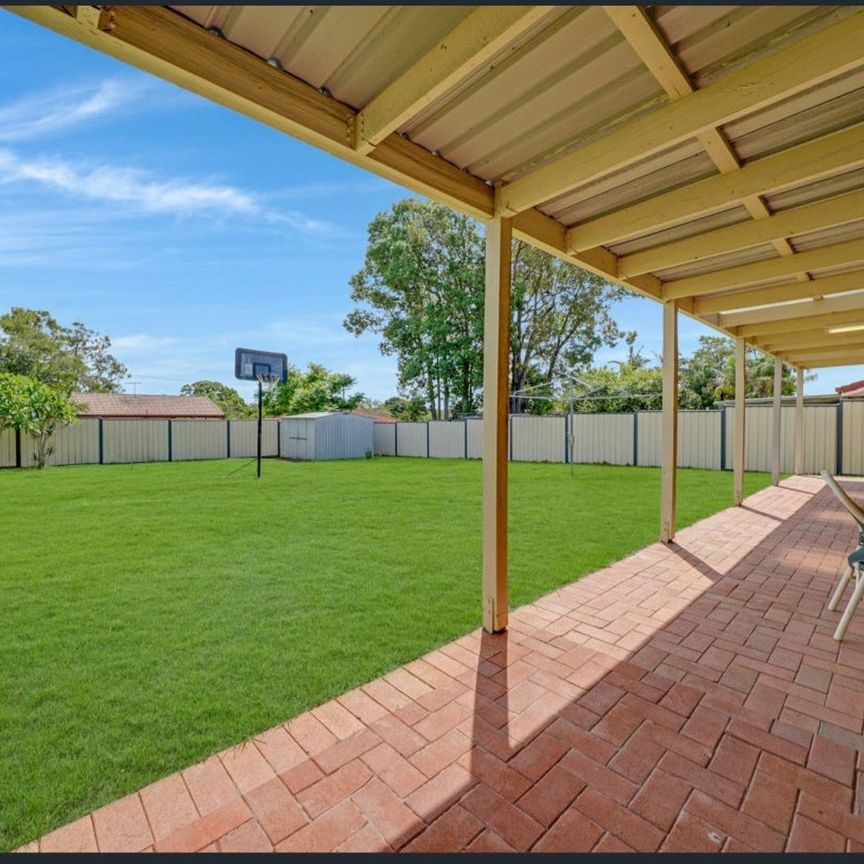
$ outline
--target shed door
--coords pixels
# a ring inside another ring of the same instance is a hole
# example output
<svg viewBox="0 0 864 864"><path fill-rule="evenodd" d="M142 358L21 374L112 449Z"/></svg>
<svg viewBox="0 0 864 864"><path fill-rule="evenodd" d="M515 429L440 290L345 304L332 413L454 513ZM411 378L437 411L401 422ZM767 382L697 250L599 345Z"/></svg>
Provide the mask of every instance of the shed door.
<svg viewBox="0 0 864 864"><path fill-rule="evenodd" d="M291 423L288 432L285 457L289 459L295 459L304 460L309 458L308 449L308 437L307 432L310 421L306 420L299 420Z"/></svg>

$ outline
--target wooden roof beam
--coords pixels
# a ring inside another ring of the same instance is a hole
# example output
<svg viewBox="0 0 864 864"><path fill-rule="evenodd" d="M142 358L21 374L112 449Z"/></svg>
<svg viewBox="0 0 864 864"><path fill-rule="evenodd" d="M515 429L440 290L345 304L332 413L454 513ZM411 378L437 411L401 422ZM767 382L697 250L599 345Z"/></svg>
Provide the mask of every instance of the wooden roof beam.
<svg viewBox="0 0 864 864"><path fill-rule="evenodd" d="M843 274L857 277L859 290L828 297L807 298L802 302L789 302L768 307L721 314L718 319L720 326L733 327L768 321L793 319L823 311L844 311L864 306L864 293L860 289L864 287L861 283L864 273L858 272L852 274ZM798 288L796 284L779 287ZM816 280L813 284L828 280Z"/></svg>
<svg viewBox="0 0 864 864"><path fill-rule="evenodd" d="M836 360L827 359L804 361L806 360L798 360L797 363L790 363L790 365L794 365L800 368L810 369L825 368L850 365L859 365L864 364L864 352L860 355L852 355L840 361Z"/></svg>
<svg viewBox="0 0 864 864"><path fill-rule="evenodd" d="M847 333L828 334L824 327L810 331L803 331L786 335L778 334L763 340L751 340L751 344L763 351L782 353L805 353L836 350L860 345L864 349L864 331L858 331ZM805 337L803 334L812 334Z"/></svg>
<svg viewBox="0 0 864 864"><path fill-rule="evenodd" d="M831 363L835 365L852 365L864 362L864 347L859 348L843 349L824 353L794 353L782 355L780 357L793 365L803 365L809 367L815 363Z"/></svg>
<svg viewBox="0 0 864 864"><path fill-rule="evenodd" d="M356 149L364 153L369 152L413 117L475 73L483 69L496 56L547 15L553 6L479 6L472 11L437 44L397 79L378 94L358 113L356 127Z"/></svg>
<svg viewBox="0 0 864 864"><path fill-rule="evenodd" d="M709 128L714 128L864 65L864 13L860 12L728 75L717 82L579 147L567 155L548 163L502 187L496 195L496 213L511 215L562 195L571 190L684 141Z"/></svg>
<svg viewBox="0 0 864 864"><path fill-rule="evenodd" d="M759 341L766 344L770 341L769 337L790 332L823 329L830 326L857 323L864 320L864 302L860 308L843 311L819 311L819 306L812 307L812 314L790 319L772 320L726 328L730 334L749 340Z"/></svg>
<svg viewBox="0 0 864 864"><path fill-rule="evenodd" d="M767 193L797 186L864 165L864 124L859 124L750 162L735 173L709 177L570 228L567 232L567 247L575 252L613 243L653 232L736 205L749 195Z"/></svg>
<svg viewBox="0 0 864 864"><path fill-rule="evenodd" d="M652 272L759 245L775 240L839 225L862 218L864 214L864 188L838 196L782 211L759 220L739 223L621 257L619 261L619 272L623 277Z"/></svg>
<svg viewBox="0 0 864 864"><path fill-rule="evenodd" d="M864 272L855 272L819 278L804 284L788 284L737 291L733 293L710 295L694 300L693 311L700 316L716 313L728 313L732 310L745 310L751 307L763 307L800 300L817 298L832 294L838 294L864 290ZM760 317L764 315L765 310L761 309L753 312Z"/></svg>
<svg viewBox="0 0 864 864"><path fill-rule="evenodd" d="M604 9L633 49L673 101L695 92L692 82L644 6L605 6ZM716 167L723 173L729 173L739 170L741 163L733 147L720 129L710 127L697 133L696 138ZM742 203L754 219L761 220L771 215L768 207L758 194L743 198ZM769 238L780 254L794 254L794 250L784 237L778 236Z"/></svg>
<svg viewBox="0 0 864 864"><path fill-rule="evenodd" d="M760 261L667 282L663 286L663 299L679 299L685 297L695 297L727 291L737 286L742 286L827 267L864 262L864 238L813 249L790 256Z"/></svg>

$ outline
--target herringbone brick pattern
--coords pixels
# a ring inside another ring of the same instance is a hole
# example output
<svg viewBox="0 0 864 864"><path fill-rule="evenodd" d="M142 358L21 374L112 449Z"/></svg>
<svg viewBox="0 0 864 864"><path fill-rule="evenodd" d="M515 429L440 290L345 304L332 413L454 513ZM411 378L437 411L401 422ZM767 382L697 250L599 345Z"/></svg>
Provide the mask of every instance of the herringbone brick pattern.
<svg viewBox="0 0 864 864"><path fill-rule="evenodd" d="M508 633L492 637L475 632L354 691L67 825L25 848L35 850L408 851L471 850L864 851L864 609L840 645L831 638L839 614L825 611L832 583L857 535L851 522L819 480L794 477L680 533L676 545L654 545L514 612Z"/></svg>

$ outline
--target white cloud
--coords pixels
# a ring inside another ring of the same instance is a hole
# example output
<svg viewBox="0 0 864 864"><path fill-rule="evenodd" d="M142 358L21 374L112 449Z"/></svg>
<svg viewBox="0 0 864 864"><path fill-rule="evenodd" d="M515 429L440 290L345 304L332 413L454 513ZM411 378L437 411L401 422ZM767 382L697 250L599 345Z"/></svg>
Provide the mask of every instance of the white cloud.
<svg viewBox="0 0 864 864"><path fill-rule="evenodd" d="M161 180L151 179L145 172L135 169L111 166L90 167L71 163L58 158L41 157L25 160L9 150L0 150L0 183L33 182L86 199L123 204L131 204L147 212L163 212L188 213L209 210L238 213L255 213L260 211L260 206L251 194L230 185L212 184L177 179Z"/></svg>
<svg viewBox="0 0 864 864"><path fill-rule="evenodd" d="M117 109L142 89L141 84L132 81L108 80L76 86L67 86L29 96L0 108L0 142L22 141L53 134Z"/></svg>
<svg viewBox="0 0 864 864"><path fill-rule="evenodd" d="M149 214L209 214L220 217L227 215L256 218L274 226L283 226L300 232L308 237L330 237L338 232L337 226L295 211L279 211L266 206L257 194L230 184L178 177L160 178L140 169L109 165L86 165L51 156L24 158L9 149L0 149L0 184L36 184L80 199L111 204Z"/></svg>

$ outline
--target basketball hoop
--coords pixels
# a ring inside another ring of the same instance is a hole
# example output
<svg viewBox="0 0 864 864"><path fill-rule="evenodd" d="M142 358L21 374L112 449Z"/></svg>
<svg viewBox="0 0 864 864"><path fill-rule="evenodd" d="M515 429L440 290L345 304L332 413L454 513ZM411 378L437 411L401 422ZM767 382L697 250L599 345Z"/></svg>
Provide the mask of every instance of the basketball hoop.
<svg viewBox="0 0 864 864"><path fill-rule="evenodd" d="M261 387L264 392L270 392L279 381L281 376L277 373L273 372L259 372L256 377Z"/></svg>
<svg viewBox="0 0 864 864"><path fill-rule="evenodd" d="M235 352L235 377L242 380L257 380L259 385L258 390L257 456L257 477L261 477L262 434L263 416L263 393L271 391L279 381L284 383L287 379L287 356L283 353L237 348Z"/></svg>

